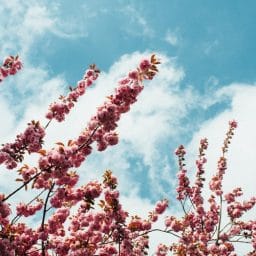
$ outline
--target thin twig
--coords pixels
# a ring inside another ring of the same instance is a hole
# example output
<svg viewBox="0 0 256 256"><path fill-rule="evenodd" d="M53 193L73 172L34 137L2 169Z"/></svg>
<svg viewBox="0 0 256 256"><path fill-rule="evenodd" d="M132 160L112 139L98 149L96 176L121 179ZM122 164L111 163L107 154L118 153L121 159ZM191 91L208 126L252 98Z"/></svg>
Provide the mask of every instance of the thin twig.
<svg viewBox="0 0 256 256"><path fill-rule="evenodd" d="M19 187L14 191L4 198L2 201L3 202L7 200L20 190L24 187L34 179L38 177L42 172L41 170L40 172L39 172L33 176L28 180L26 181Z"/></svg>
<svg viewBox="0 0 256 256"><path fill-rule="evenodd" d="M43 194L46 190L45 188L44 190L43 190L35 197L29 202L25 205L29 205L34 201L39 198L39 196ZM18 214L12 219L11 224L11 225L15 224L15 223L21 216L21 214Z"/></svg>
<svg viewBox="0 0 256 256"><path fill-rule="evenodd" d="M220 195L219 199L220 197L220 206L219 217L219 221L217 231L216 245L218 245L218 243L220 235L221 222L222 212L222 203L223 199L222 201L222 195Z"/></svg>
<svg viewBox="0 0 256 256"><path fill-rule="evenodd" d="M44 207L42 220L41 227L41 232L44 232L44 224L46 216L47 209L47 205L50 195L50 194L52 191L55 185L55 183L53 183L50 188L48 192L44 203ZM42 240L42 245L41 243L42 251L42 256L43 256L47 255L45 253L45 247L44 240Z"/></svg>

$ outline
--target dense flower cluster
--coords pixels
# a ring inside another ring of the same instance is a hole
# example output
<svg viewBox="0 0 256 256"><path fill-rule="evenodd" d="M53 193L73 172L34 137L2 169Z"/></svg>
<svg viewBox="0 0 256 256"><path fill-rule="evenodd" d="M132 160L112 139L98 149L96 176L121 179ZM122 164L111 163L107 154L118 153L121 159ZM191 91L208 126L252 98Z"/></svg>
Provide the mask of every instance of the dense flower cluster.
<svg viewBox="0 0 256 256"><path fill-rule="evenodd" d="M55 252L58 256L75 255L100 255L104 256L119 255L142 255L142 252L146 252L149 245L149 236L144 234L150 230L154 221L151 217L153 212L156 217L163 213L168 205L166 200L159 201L156 205L155 209L149 214L149 218L144 220L136 216L129 219L128 214L123 208L119 201L119 193L117 189L117 179L110 171L106 171L103 177L103 182L93 181L86 184L80 187L74 187L74 185L67 185L63 187L59 187L51 197L50 204L56 209L44 225L35 230L30 229L25 224L15 223L14 220L9 228L10 223L6 217L11 213L8 207L2 217L6 219L6 224L1 223L2 227L0 243L0 252L6 255L30 255L38 256L43 254L37 245L37 241L42 241L47 252ZM36 211L41 209L44 204L40 201L32 207L21 203L17 207L17 214L25 216L33 215ZM78 204L78 209L70 216L70 208ZM94 209L97 198L99 203L100 208ZM27 242L23 241L20 237L26 237L30 236ZM4 207L0 208L4 213ZM69 217L71 221L67 221Z"/></svg>
<svg viewBox="0 0 256 256"><path fill-rule="evenodd" d="M44 205L42 201L41 201L36 204L32 206L33 205L28 205L24 203L20 203L16 208L16 211L17 215L22 215L26 217L31 216L29 215L34 215L37 211L41 210L43 206Z"/></svg>
<svg viewBox="0 0 256 256"><path fill-rule="evenodd" d="M3 63L1 67L0 65L0 82L2 82L7 76L11 75L15 75L22 67L22 63L18 56L10 56L6 58Z"/></svg>
<svg viewBox="0 0 256 256"><path fill-rule="evenodd" d="M4 144L0 150L0 164L4 163L8 169L12 169L16 167L18 163L23 161L23 158L26 151L30 153L39 151L42 147L43 139L45 135L45 131L43 127L41 126L39 122L33 121L31 123L30 122L24 132L16 136L16 139L14 143L8 143Z"/></svg>

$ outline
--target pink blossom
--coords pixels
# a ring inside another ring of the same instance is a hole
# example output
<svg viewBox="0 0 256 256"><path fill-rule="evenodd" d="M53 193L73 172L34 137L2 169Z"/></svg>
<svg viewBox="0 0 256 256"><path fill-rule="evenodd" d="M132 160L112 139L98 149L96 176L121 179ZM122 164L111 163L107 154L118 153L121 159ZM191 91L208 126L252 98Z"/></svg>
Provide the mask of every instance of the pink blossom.
<svg viewBox="0 0 256 256"><path fill-rule="evenodd" d="M20 58L19 60L19 56L13 57L15 56L8 56L4 61L2 66L0 66L0 81L1 83L4 79L5 78L10 75L14 75L22 68L22 64Z"/></svg>
<svg viewBox="0 0 256 256"><path fill-rule="evenodd" d="M145 59L141 61L140 65L140 69L143 71L148 70L146 69L150 68L151 65L148 59Z"/></svg>
<svg viewBox="0 0 256 256"><path fill-rule="evenodd" d="M156 204L155 211L157 214L161 214L165 211L168 206L168 200L165 199L165 200L160 201Z"/></svg>

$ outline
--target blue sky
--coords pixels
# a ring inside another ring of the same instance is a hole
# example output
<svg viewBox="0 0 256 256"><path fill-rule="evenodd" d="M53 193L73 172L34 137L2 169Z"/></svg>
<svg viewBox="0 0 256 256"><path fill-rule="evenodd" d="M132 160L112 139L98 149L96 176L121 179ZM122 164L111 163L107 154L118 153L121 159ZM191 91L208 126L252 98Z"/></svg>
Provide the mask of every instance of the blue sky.
<svg viewBox="0 0 256 256"><path fill-rule="evenodd" d="M75 36L65 40L57 35L52 35L47 34L41 38L40 44L35 46L33 63L39 63L38 53L43 52L48 64L57 72L66 72L66 64L70 59L71 51L73 58L77 60L73 73L71 69L68 76L72 82L79 73L74 71L84 66L84 62L80 55L84 54L88 62L94 61L106 71L114 61L124 54L147 49L153 51L161 51L169 55L177 57L179 61L187 72L185 82L196 84L199 89L207 82L210 76L217 76L224 84L236 81L249 82L254 81L255 77L254 67L256 62L251 53L255 51L254 17L255 13L253 1L248 1L246 5L240 1L232 1L232 5L229 1L198 1L194 2L183 1L96 1L92 4L88 1L78 1L74 3L69 1L54 1L54 5L58 5L58 15L60 15L60 21L66 28L66 33L81 35L79 39ZM166 39L168 34L176 39L170 44ZM55 56L59 56L57 62Z"/></svg>
<svg viewBox="0 0 256 256"><path fill-rule="evenodd" d="M24 69L16 77L9 78L0 86L1 143L5 143L24 128L31 119L39 119L45 122L43 117L48 105L57 98L59 94L66 92L69 85L81 79L84 69L93 62L102 70L101 78L72 113L65 124L53 124L49 129L45 147L51 148L54 142L76 136L86 124L91 114L95 113L96 106L102 103L107 93L111 93L118 80L128 71L136 66L140 58L155 53L161 57L163 63L157 78L146 85L145 90L132 110L122 119L118 130L121 139L120 144L101 154L95 152L80 169L83 181L100 177L105 169L111 168L120 180L120 187L128 208L137 205L144 205L138 211L149 209L158 198L167 197L174 201L176 166L173 150L181 143L188 147L188 166L193 174L193 162L197 153L198 142L201 137L208 137L210 145L207 177L214 172L228 120L236 118L239 123L239 127L230 151L230 170L225 181L225 188L230 189L236 186L245 187L245 197L255 194L255 186L252 180L255 175L254 166L256 138L255 131L256 123L254 119L256 90L255 56L256 44L255 19L256 5L255 1L185 1L181 0L159 1L102 1L26 1L1 0L0 9L0 57L18 53L24 61ZM7 187L5 182L0 182L0 190L4 191L14 187L14 183ZM3 179L11 182L12 174L3 171ZM26 161L36 164L36 157L32 156Z"/></svg>

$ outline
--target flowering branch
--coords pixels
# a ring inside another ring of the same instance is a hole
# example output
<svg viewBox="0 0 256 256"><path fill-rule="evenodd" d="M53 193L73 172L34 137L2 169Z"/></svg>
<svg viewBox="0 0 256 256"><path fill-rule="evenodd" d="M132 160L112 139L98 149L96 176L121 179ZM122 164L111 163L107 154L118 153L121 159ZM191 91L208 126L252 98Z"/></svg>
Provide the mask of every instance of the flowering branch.
<svg viewBox="0 0 256 256"><path fill-rule="evenodd" d="M42 236L44 236L44 233L43 235L45 228L44 224L45 222L46 214L47 210L47 206L50 195L55 185L55 183L53 183L50 188L46 197L44 204L43 215L42 220L41 227L40 231L42 232ZM45 242L43 237L41 243L42 252L42 256L43 256L47 255L45 253Z"/></svg>

